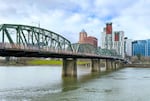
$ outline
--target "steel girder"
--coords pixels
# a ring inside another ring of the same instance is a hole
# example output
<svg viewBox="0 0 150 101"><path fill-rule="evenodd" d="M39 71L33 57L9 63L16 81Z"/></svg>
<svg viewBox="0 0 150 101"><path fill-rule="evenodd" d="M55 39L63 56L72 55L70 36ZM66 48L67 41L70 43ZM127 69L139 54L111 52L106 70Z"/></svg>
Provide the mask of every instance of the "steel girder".
<svg viewBox="0 0 150 101"><path fill-rule="evenodd" d="M100 47L96 47L90 44L86 44L74 43L76 44L72 44L72 46L74 49L76 53L88 53L100 55L107 56L114 56L121 57L119 56L118 56L116 51L115 50L101 49Z"/></svg>
<svg viewBox="0 0 150 101"><path fill-rule="evenodd" d="M97 48L93 45L89 44L85 44L75 43L76 44L72 44L72 46L74 49L76 53L87 53L96 54L96 52Z"/></svg>
<svg viewBox="0 0 150 101"><path fill-rule="evenodd" d="M69 51L73 51L71 44L71 42L62 36L53 32L42 28L31 26L25 25L9 24L3 24L1 25L0 26L0 43L4 43L17 44L29 47L37 47L41 49L42 48L50 48L56 50Z"/></svg>
<svg viewBox="0 0 150 101"><path fill-rule="evenodd" d="M97 54L101 55L114 56L118 56L116 50L111 49L113 50L105 49L98 48L97 50Z"/></svg>

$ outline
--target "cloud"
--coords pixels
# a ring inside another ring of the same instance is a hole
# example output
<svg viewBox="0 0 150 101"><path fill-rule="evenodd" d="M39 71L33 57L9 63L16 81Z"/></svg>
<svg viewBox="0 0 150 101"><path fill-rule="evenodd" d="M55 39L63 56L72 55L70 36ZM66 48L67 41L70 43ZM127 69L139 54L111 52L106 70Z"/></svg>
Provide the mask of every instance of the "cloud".
<svg viewBox="0 0 150 101"><path fill-rule="evenodd" d="M120 16L119 16L114 19L113 18L113 22L118 24L119 26L119 30L123 30L125 31L125 35L135 40L146 39L150 38L150 30L149 28L150 24L148 20L150 16L150 10L149 12L150 7L147 5L150 5L150 1L148 0L139 0L131 6L125 9L124 10L124 11L120 13ZM117 26L114 27L117 29Z"/></svg>
<svg viewBox="0 0 150 101"><path fill-rule="evenodd" d="M72 42L78 42L79 32L83 29L85 29L90 36L94 36L98 38L100 44L100 42L101 32L106 22L108 22L112 21L113 23L113 29L116 30L121 30L125 31L125 36L126 36L133 39L144 39L150 37L149 33L150 31L149 27L150 25L149 21L148 21L150 14L149 8L150 2L149 0L121 0L123 1L117 0L81 0L80 2L76 0L61 1L61 0L27 0L0 0L0 23L14 23L31 25L38 26L40 22L40 27L45 28L60 34L61 35L62 35L68 39Z"/></svg>

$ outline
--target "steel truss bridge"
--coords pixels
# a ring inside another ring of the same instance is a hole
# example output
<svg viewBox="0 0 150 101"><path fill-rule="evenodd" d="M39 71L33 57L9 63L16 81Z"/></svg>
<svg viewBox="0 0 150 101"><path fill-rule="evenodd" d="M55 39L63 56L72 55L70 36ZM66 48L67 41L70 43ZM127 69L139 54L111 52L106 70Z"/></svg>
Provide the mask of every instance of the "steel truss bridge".
<svg viewBox="0 0 150 101"><path fill-rule="evenodd" d="M115 57L118 55L112 55L110 51L106 50L107 51L96 48L93 46L86 44L82 45L78 44L71 44L71 42L67 39L60 35L54 32L50 31L49 30L37 27L25 25L9 24L4 24L0 25L0 56L6 56L25 57L39 57L50 58L48 57L55 58L86 58L93 59L91 58L108 59L116 59L123 60L123 59L119 57Z"/></svg>

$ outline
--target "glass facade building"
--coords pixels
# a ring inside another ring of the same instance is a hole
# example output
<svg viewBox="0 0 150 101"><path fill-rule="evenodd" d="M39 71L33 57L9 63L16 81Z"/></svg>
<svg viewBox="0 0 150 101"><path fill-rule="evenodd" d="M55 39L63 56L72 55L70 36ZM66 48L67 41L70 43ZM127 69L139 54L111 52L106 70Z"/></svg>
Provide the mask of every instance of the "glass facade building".
<svg viewBox="0 0 150 101"><path fill-rule="evenodd" d="M146 40L141 40L133 41L132 44L132 56L137 56L137 54L139 54L143 56L150 56L150 39Z"/></svg>

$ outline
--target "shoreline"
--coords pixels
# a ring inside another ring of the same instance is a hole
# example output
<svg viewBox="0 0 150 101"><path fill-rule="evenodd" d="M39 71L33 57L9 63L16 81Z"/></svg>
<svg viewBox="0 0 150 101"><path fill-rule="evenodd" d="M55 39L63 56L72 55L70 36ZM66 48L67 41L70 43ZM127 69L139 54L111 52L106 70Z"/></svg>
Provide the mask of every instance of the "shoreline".
<svg viewBox="0 0 150 101"><path fill-rule="evenodd" d="M62 66L63 64L62 60L31 60L29 61L7 61L9 62L4 61L0 61L0 66ZM87 61L77 61L77 65L81 65L80 66L89 64L89 62Z"/></svg>
<svg viewBox="0 0 150 101"><path fill-rule="evenodd" d="M150 64L124 64L124 67L128 67L139 68L150 68Z"/></svg>
<svg viewBox="0 0 150 101"><path fill-rule="evenodd" d="M43 60L36 59L32 60L20 61L7 61L9 62L4 61L0 61L0 66L62 66L63 65L63 61L61 60ZM124 64L124 67L140 68L150 68L150 64L148 64L144 63L146 64L142 63L140 64ZM77 61L77 65L83 66L84 65L90 64L90 61Z"/></svg>

